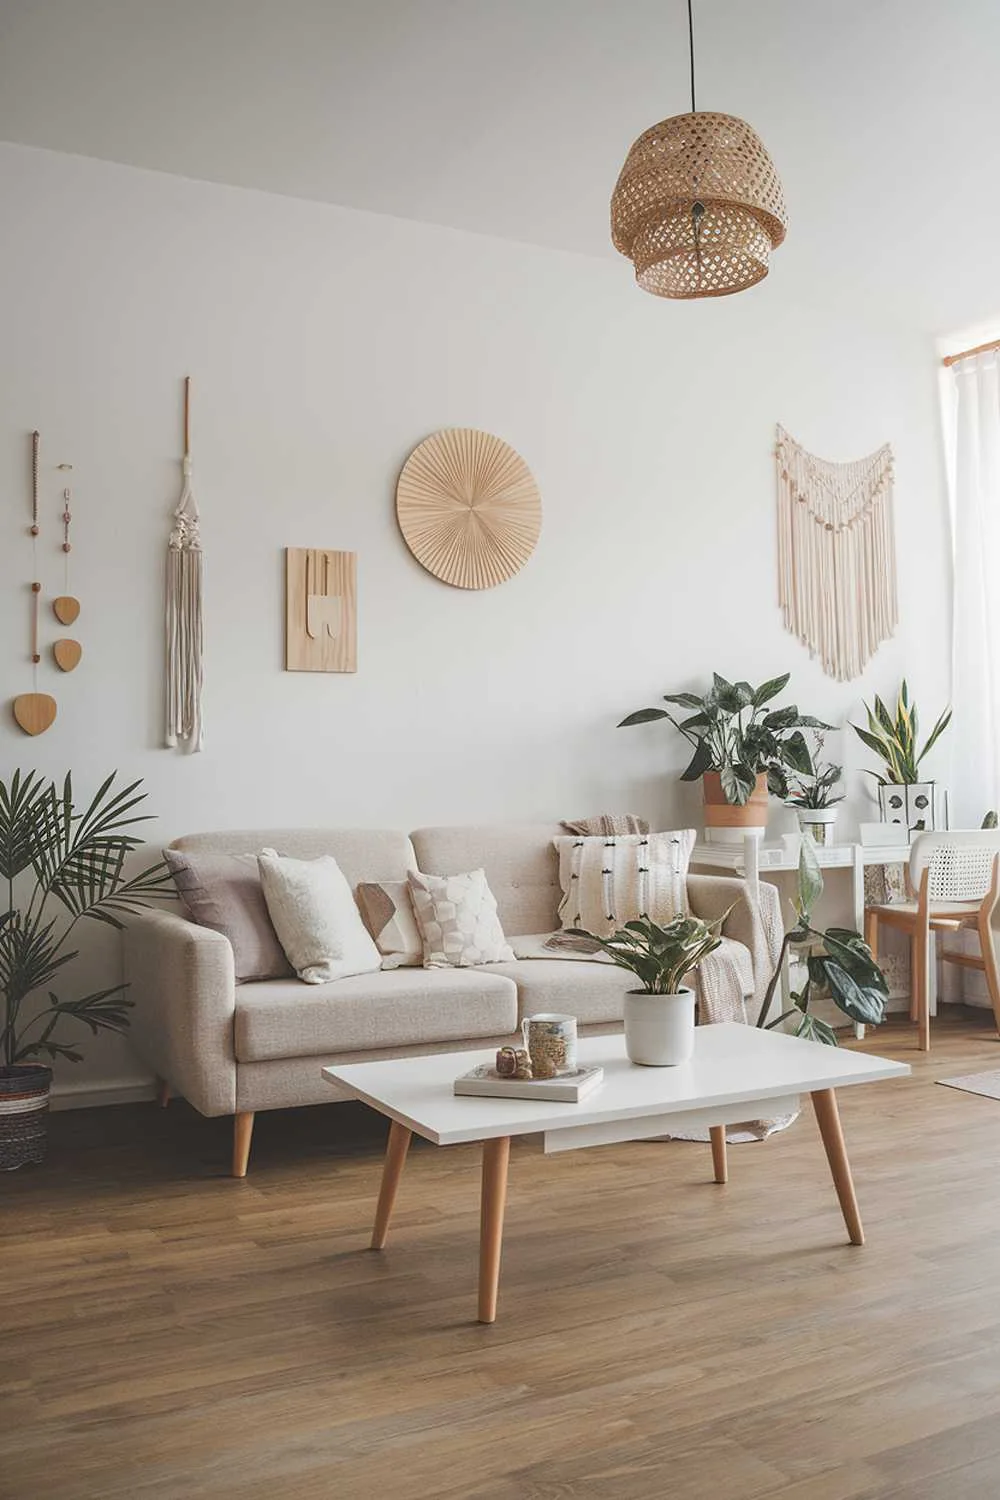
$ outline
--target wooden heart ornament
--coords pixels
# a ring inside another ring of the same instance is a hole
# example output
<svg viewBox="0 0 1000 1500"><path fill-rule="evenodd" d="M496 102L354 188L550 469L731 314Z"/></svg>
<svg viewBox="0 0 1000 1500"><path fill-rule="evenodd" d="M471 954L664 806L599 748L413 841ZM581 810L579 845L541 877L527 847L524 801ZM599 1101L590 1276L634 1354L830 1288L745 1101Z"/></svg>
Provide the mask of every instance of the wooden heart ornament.
<svg viewBox="0 0 1000 1500"><path fill-rule="evenodd" d="M35 736L45 732L55 720L57 712L56 701L49 694L35 693L26 693L15 698L12 705L14 717L20 728L28 735Z"/></svg>
<svg viewBox="0 0 1000 1500"><path fill-rule="evenodd" d="M82 658L82 648L79 642L70 638L60 638L53 645L53 655L57 665L64 672L71 672L76 668Z"/></svg>
<svg viewBox="0 0 1000 1500"><path fill-rule="evenodd" d="M53 611L59 622L65 625L71 625L78 618L80 611L80 603L74 596L59 596L53 600Z"/></svg>

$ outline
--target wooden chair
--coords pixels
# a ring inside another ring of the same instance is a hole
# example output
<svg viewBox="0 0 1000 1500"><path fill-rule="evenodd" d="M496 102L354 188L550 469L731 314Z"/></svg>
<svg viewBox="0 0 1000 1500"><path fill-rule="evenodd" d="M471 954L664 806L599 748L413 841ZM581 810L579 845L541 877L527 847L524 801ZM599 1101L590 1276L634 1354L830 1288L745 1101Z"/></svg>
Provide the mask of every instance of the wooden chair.
<svg viewBox="0 0 1000 1500"><path fill-rule="evenodd" d="M865 908L865 938L877 959L879 927L888 925L908 933L911 941L911 1019L917 1022L919 1050L930 1050L928 982L932 932L949 933L971 928L978 932L981 955L943 953L942 958L984 971L998 1027L1000 1031L1000 980L990 920L1000 894L1000 830L977 830L918 834L912 845L908 875L909 901Z"/></svg>

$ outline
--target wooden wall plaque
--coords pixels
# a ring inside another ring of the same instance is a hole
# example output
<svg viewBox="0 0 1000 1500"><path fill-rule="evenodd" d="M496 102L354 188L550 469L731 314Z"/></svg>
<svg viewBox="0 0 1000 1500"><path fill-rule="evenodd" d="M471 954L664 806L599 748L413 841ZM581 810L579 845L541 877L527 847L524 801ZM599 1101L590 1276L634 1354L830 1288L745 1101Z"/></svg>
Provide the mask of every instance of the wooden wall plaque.
<svg viewBox="0 0 1000 1500"><path fill-rule="evenodd" d="M289 671L352 672L357 671L357 610L356 553L321 549L286 548L286 614L285 669Z"/></svg>

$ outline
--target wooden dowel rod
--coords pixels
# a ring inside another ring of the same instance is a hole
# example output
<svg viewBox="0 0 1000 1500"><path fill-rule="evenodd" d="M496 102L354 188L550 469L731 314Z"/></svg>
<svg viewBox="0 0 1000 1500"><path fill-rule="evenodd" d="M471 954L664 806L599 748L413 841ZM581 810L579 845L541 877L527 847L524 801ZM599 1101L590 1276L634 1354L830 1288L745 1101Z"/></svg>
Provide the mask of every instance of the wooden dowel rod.
<svg viewBox="0 0 1000 1500"><path fill-rule="evenodd" d="M970 349L943 357L942 363L946 368L959 361L984 353L1000 349L1000 338L974 347Z"/></svg>
<svg viewBox="0 0 1000 1500"><path fill-rule="evenodd" d="M190 393L191 377L187 376L184 383L184 453L187 458L190 453Z"/></svg>

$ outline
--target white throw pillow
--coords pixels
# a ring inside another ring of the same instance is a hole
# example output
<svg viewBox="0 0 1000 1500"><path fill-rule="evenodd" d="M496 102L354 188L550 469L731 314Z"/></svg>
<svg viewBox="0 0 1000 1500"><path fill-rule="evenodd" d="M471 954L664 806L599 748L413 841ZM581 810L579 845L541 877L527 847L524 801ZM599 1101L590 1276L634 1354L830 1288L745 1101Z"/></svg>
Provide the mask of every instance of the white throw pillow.
<svg viewBox="0 0 1000 1500"><path fill-rule="evenodd" d="M458 967L513 960L515 956L504 935L498 914L496 901L488 885L484 870L479 870L447 877L425 875L414 871L409 872L408 879L414 911L423 942L425 968Z"/></svg>
<svg viewBox="0 0 1000 1500"><path fill-rule="evenodd" d="M558 913L563 929L578 928L600 937L608 937L628 921L646 915L661 925L688 911L686 884L689 861L696 837L694 829L644 835L560 836L553 840L559 855L559 878L563 894Z"/></svg>
<svg viewBox="0 0 1000 1500"><path fill-rule="evenodd" d="M332 855L306 861L281 856L267 848L257 856L261 882L271 922L288 959L300 979L313 985L378 970L381 966L381 955L364 925L347 880Z"/></svg>

